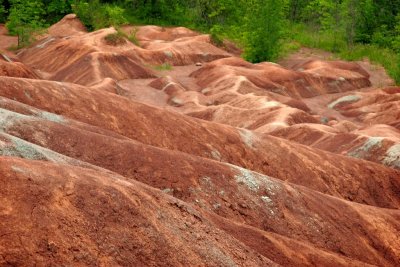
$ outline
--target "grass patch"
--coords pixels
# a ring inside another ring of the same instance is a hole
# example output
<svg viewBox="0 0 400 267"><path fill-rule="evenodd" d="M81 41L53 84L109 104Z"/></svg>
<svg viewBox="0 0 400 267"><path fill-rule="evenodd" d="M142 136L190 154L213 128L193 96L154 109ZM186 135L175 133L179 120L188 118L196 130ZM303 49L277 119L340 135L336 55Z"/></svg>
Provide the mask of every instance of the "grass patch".
<svg viewBox="0 0 400 267"><path fill-rule="evenodd" d="M172 65L169 63L163 63L163 64L155 66L153 66L154 69L159 71L163 71L172 70Z"/></svg>
<svg viewBox="0 0 400 267"><path fill-rule="evenodd" d="M13 52L14 52L18 50L19 49L18 45L14 44L10 46L6 49Z"/></svg>
<svg viewBox="0 0 400 267"><path fill-rule="evenodd" d="M301 44L299 42L292 40L288 40L284 42L282 44L279 56L279 58L283 58L297 51L301 48Z"/></svg>
<svg viewBox="0 0 400 267"><path fill-rule="evenodd" d="M137 30L135 27L133 30L132 29L128 35L124 33L121 29L117 27L115 33L109 34L103 38L105 39L105 40L108 45L116 46L126 44L127 42L127 40L134 44L138 46L140 46L140 44L136 36Z"/></svg>
<svg viewBox="0 0 400 267"><path fill-rule="evenodd" d="M357 45L350 49L346 50L339 53L340 58L348 60L361 60L367 58L372 62L380 65L384 67L389 75L395 80L396 84L400 84L400 54L395 53L393 50L386 48L382 48L375 45Z"/></svg>
<svg viewBox="0 0 400 267"><path fill-rule="evenodd" d="M138 30L137 28L133 28L127 36L127 38L129 41L137 46L140 46L140 42L138 40L136 35Z"/></svg>
<svg viewBox="0 0 400 267"><path fill-rule="evenodd" d="M104 37L104 39L108 45L115 46L126 44L125 34L119 31L117 31L117 32L109 34Z"/></svg>
<svg viewBox="0 0 400 267"><path fill-rule="evenodd" d="M322 32L311 29L301 24L290 25L287 37L281 51L281 58L288 54L294 52L302 46L306 47L319 49L331 52L336 56L344 60L354 61L358 60L369 59L372 63L380 65L384 67L389 75L394 79L397 84L400 84L400 54L390 49L380 47L376 45L366 44L356 44L350 47L345 40L345 36L339 32Z"/></svg>

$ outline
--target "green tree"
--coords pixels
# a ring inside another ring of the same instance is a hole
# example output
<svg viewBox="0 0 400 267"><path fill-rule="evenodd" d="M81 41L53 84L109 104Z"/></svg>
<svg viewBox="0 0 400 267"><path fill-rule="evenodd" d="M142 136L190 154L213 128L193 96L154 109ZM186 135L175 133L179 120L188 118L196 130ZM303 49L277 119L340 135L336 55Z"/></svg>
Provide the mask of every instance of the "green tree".
<svg viewBox="0 0 400 267"><path fill-rule="evenodd" d="M305 16L309 18L313 26L314 30L321 32L328 35L332 36L332 43L329 49L334 52L338 52L339 48L338 45L340 39L344 36L345 30L345 24L343 18L343 14L342 10L343 6L341 0L312 0L306 8Z"/></svg>
<svg viewBox="0 0 400 267"><path fill-rule="evenodd" d="M118 27L123 24L127 23L127 19L124 17L125 9L117 5L109 4L103 4L98 0L92 0L88 2L86 1L79 1L71 5L74 12L78 15L84 25L90 30L96 30L107 27L112 26Z"/></svg>
<svg viewBox="0 0 400 267"><path fill-rule="evenodd" d="M39 0L10 0L11 6L9 17L6 25L10 33L18 36L18 47L28 44L32 41L34 31L39 29L45 26L45 22L44 18L45 14L45 8L43 2Z"/></svg>
<svg viewBox="0 0 400 267"><path fill-rule="evenodd" d="M400 58L400 11L399 13L396 17L396 22L397 20L396 26L394 32L394 37L392 42L392 46L395 51L399 54L399 60ZM400 59L399 61L399 70L400 68Z"/></svg>
<svg viewBox="0 0 400 267"><path fill-rule="evenodd" d="M304 7L308 6L311 0L290 0L288 4L287 12L287 16L290 21L295 22L299 22L306 17L304 15L305 9Z"/></svg>
<svg viewBox="0 0 400 267"><path fill-rule="evenodd" d="M245 39L246 44L245 53L245 58L252 62L260 62L274 59L279 55L280 41L282 37L285 20L284 12L285 8L285 1L279 0L248 0L245 4L247 7L245 18L245 30L246 28Z"/></svg>
<svg viewBox="0 0 400 267"><path fill-rule="evenodd" d="M4 23L6 20L6 10L3 3L3 0L0 0L0 23Z"/></svg>
<svg viewBox="0 0 400 267"><path fill-rule="evenodd" d="M210 28L215 25L223 26L230 25L237 23L239 13L241 12L241 8L240 1L228 0L197 0L196 4L197 18L199 23L205 25Z"/></svg>
<svg viewBox="0 0 400 267"><path fill-rule="evenodd" d="M373 0L360 0L358 4L359 6L358 12L359 12L357 21L356 25L355 38L355 42L364 43L370 43L376 26L375 10L376 7Z"/></svg>
<svg viewBox="0 0 400 267"><path fill-rule="evenodd" d="M71 4L73 3L73 0L43 0L43 2L46 8L46 21L50 23L51 24L55 23L61 19L63 17L68 14L72 12Z"/></svg>
<svg viewBox="0 0 400 267"><path fill-rule="evenodd" d="M193 10L196 5L196 0L125 0L124 5L127 11L127 12L131 13L140 20L146 23L168 24L173 25L185 25L190 23L194 20L193 13L189 12L189 10Z"/></svg>

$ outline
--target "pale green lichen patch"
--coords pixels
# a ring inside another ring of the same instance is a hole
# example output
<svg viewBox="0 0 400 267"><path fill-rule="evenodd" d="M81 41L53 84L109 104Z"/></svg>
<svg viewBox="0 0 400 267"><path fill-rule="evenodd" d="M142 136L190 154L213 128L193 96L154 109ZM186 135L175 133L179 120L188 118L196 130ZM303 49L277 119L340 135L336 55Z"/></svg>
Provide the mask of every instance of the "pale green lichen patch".
<svg viewBox="0 0 400 267"><path fill-rule="evenodd" d="M239 174L235 175L235 178L237 183L246 185L250 190L254 191L258 191L260 188L260 183L253 172L246 169L235 166L240 172Z"/></svg>
<svg viewBox="0 0 400 267"><path fill-rule="evenodd" d="M238 173L235 175L235 179L238 184L244 185L250 190L256 192L263 190L269 195L275 195L280 188L280 184L268 176L251 171L234 165L228 164L230 166Z"/></svg>
<svg viewBox="0 0 400 267"><path fill-rule="evenodd" d="M167 194L173 195L174 191L174 189L170 188L166 188L161 191Z"/></svg>
<svg viewBox="0 0 400 267"><path fill-rule="evenodd" d="M37 116L48 121L59 123L61 123L65 122L65 120L63 116L52 113L47 112L43 111L42 111L38 113Z"/></svg>
<svg viewBox="0 0 400 267"><path fill-rule="evenodd" d="M34 100L33 99L31 95L28 91L24 90L24 93L26 97L30 100Z"/></svg>
<svg viewBox="0 0 400 267"><path fill-rule="evenodd" d="M16 172L19 173L28 173L29 171L23 168L16 166L11 166L11 169Z"/></svg>
<svg viewBox="0 0 400 267"><path fill-rule="evenodd" d="M266 205L267 209L267 210L271 216L275 215L276 212L278 212L277 208L274 204L273 200L268 196L261 196L261 201Z"/></svg>
<svg viewBox="0 0 400 267"><path fill-rule="evenodd" d="M258 193L262 194L259 199L258 205L263 205L268 212L269 216L274 216L278 212L278 208L274 203L274 198L282 192L282 185L277 181L265 175L254 172L240 167L228 164L230 166L238 173L235 176L235 180L239 185L243 185L252 192L251 195Z"/></svg>
<svg viewBox="0 0 400 267"><path fill-rule="evenodd" d="M180 107L184 105L184 101L181 99L177 97L174 97L170 99L170 103L171 105L176 107Z"/></svg>
<svg viewBox="0 0 400 267"><path fill-rule="evenodd" d="M219 151L217 150L212 150L211 153L212 158L216 160L221 161L222 157Z"/></svg>
<svg viewBox="0 0 400 267"><path fill-rule="evenodd" d="M213 206L214 210L217 210L221 208L221 204L219 203L214 203Z"/></svg>
<svg viewBox="0 0 400 267"><path fill-rule="evenodd" d="M6 109L0 108L0 130L5 131L8 127L12 126L15 122L22 120L34 119L35 117L43 119L49 121L58 123L62 123L66 121L65 120L62 116L55 114L43 111L37 112L35 112L35 116L31 116L25 115L11 111Z"/></svg>
<svg viewBox="0 0 400 267"><path fill-rule="evenodd" d="M31 143L24 140L11 135L5 133L1 133L0 135L9 140L7 144L0 147L0 155L5 156L10 156L23 158L33 160L44 160L54 162L56 163L69 164L76 162L76 160L72 159L45 148L39 146ZM74 165L79 165L78 163Z"/></svg>
<svg viewBox="0 0 400 267"><path fill-rule="evenodd" d="M349 156L357 158L364 158L365 156L370 154L372 150L376 148L380 148L382 145L382 141L385 139L382 137L369 137L365 143L361 146L354 150L348 153Z"/></svg>
<svg viewBox="0 0 400 267"><path fill-rule="evenodd" d="M400 144L396 144L389 148L387 151L384 159L383 162L385 165L400 169Z"/></svg>
<svg viewBox="0 0 400 267"><path fill-rule="evenodd" d="M268 205L272 204L273 203L272 199L267 196L261 196L261 200Z"/></svg>
<svg viewBox="0 0 400 267"><path fill-rule="evenodd" d="M46 158L43 154L33 147L28 144L31 144L23 140L7 134L2 134L2 136L8 139L9 143L0 147L0 155L2 156L6 156L19 157L34 160L45 160Z"/></svg>
<svg viewBox="0 0 400 267"><path fill-rule="evenodd" d="M271 195L274 196L281 188L281 186L277 183L269 182L271 183L266 183L265 186L265 190L267 194L271 196Z"/></svg>
<svg viewBox="0 0 400 267"><path fill-rule="evenodd" d="M0 133L0 137L2 141L0 143L0 156L5 156L18 157L27 159L32 160L41 160L53 162L53 163L66 164L104 171L109 172L108 170L71 158L53 151L31 143L8 134L4 133Z"/></svg>
<svg viewBox="0 0 400 267"><path fill-rule="evenodd" d="M172 51L164 51L164 53L167 57L172 58L173 56L173 55Z"/></svg>
<svg viewBox="0 0 400 267"><path fill-rule="evenodd" d="M247 147L252 148L254 148L255 134L254 136L253 132L246 129L239 129L239 132L241 139Z"/></svg>
<svg viewBox="0 0 400 267"><path fill-rule="evenodd" d="M328 105L328 108L333 109L338 105L341 104L346 103L350 103L359 101L361 98L360 96L356 95L349 95L340 98L333 102Z"/></svg>
<svg viewBox="0 0 400 267"><path fill-rule="evenodd" d="M5 131L8 127L12 126L15 122L19 120L27 119L30 117L28 116L17 113L4 109L0 108L0 129L1 131Z"/></svg>

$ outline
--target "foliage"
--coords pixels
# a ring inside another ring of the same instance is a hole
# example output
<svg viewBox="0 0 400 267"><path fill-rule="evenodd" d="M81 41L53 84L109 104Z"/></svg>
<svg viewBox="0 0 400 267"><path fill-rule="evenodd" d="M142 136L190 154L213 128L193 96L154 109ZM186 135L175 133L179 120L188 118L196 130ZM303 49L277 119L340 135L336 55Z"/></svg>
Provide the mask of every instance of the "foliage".
<svg viewBox="0 0 400 267"><path fill-rule="evenodd" d="M80 1L73 4L72 5L72 9L74 13L78 16L81 21L86 27L89 31L94 29L93 22L92 13L96 8L97 10L98 6L94 4L89 5L89 3L85 1Z"/></svg>
<svg viewBox="0 0 400 267"><path fill-rule="evenodd" d="M380 65L384 67L389 75L394 79L397 84L400 84L400 54L388 48L383 48L373 44L367 45L355 45L352 50L344 50L338 55L342 58L346 60L359 60L368 59L372 62Z"/></svg>
<svg viewBox="0 0 400 267"><path fill-rule="evenodd" d="M287 38L286 43L292 42L290 43L301 44L291 48L295 49L300 47L300 45L303 46L325 50L325 51L336 52L335 55L346 60L360 60L369 59L371 62L382 65L387 71L390 76L398 83L400 83L400 54L389 48L382 48L375 44L360 44L350 45L347 43L344 35L338 37L335 41L332 35L325 33L320 34L307 26L303 24L291 24L289 27L291 34ZM334 43L336 41L336 49L333 49Z"/></svg>
<svg viewBox="0 0 400 267"><path fill-rule="evenodd" d="M399 58L400 56L400 13L399 13L396 18L397 24L396 22L395 31L395 35L392 41L392 45L393 49L399 53ZM400 62L399 63L400 65Z"/></svg>
<svg viewBox="0 0 400 267"><path fill-rule="evenodd" d="M137 18L144 23L156 24L165 25L186 25L190 24L191 20L194 19L191 14L190 9L192 0L188 1L182 0L150 0L152 1L144 0L125 0L124 5L125 9L128 10L129 15Z"/></svg>
<svg viewBox="0 0 400 267"><path fill-rule="evenodd" d="M214 25L210 30L210 37L213 44L217 46L222 46L223 44L223 36L222 38L223 31L222 27L219 25Z"/></svg>
<svg viewBox="0 0 400 267"><path fill-rule="evenodd" d="M155 66L154 67L155 70L162 71L172 70L172 65L168 63L163 63L163 64Z"/></svg>
<svg viewBox="0 0 400 267"><path fill-rule="evenodd" d="M132 43L138 46L140 46L140 44L139 40L138 40L136 35L137 33L137 28L133 28L130 32L128 36L127 34L127 39Z"/></svg>
<svg viewBox="0 0 400 267"><path fill-rule="evenodd" d="M109 34L104 37L105 40L108 45L116 46L125 44L126 42L125 35L119 31L117 31L117 32Z"/></svg>
<svg viewBox="0 0 400 267"><path fill-rule="evenodd" d="M116 33L108 34L110 35L105 36L105 41L110 45L111 45L115 46L124 44L128 41L127 40L134 44L138 46L140 46L140 44L136 37L137 29L135 28L131 30L129 34L127 34L124 32L118 27L116 27Z"/></svg>
<svg viewBox="0 0 400 267"><path fill-rule="evenodd" d="M86 1L80 1L72 5L72 9L79 17L84 25L90 30L95 30L111 26L117 27L124 24L128 22L124 15L125 10L121 7L116 5L108 4L101 4L99 0L92 0L88 2Z"/></svg>
<svg viewBox="0 0 400 267"><path fill-rule="evenodd" d="M43 0L43 2L46 8L46 14L45 18L48 23L52 24L57 22L63 17L68 14L72 12L71 3L72 5L73 0Z"/></svg>
<svg viewBox="0 0 400 267"><path fill-rule="evenodd" d="M3 4L3 0L0 0L0 23L4 23L6 20L6 9Z"/></svg>
<svg viewBox="0 0 400 267"><path fill-rule="evenodd" d="M124 9L118 6L106 5L105 4L104 11L107 23L110 24L107 26L119 26L128 23L128 22L124 16L123 17L124 11Z"/></svg>
<svg viewBox="0 0 400 267"><path fill-rule="evenodd" d="M382 47L393 48L392 41L400 34L395 30L399 22L396 17L400 12L400 0L311 0L304 8L306 16L302 18L302 22L309 26L316 26L316 31L328 31L335 35L344 35L347 42L351 45L358 43L364 43L375 44Z"/></svg>
<svg viewBox="0 0 400 267"><path fill-rule="evenodd" d="M12 5L8 19L8 21L6 25L8 29L10 34L18 36L18 47L22 47L30 44L33 40L34 36L34 32L45 26L45 21L42 17L45 15L44 6L43 2L39 1L31 0L11 0Z"/></svg>
<svg viewBox="0 0 400 267"><path fill-rule="evenodd" d="M246 43L245 56L246 59L252 62L258 62L275 59L279 54L280 41L283 34L284 19L284 14L285 2L281 0L247 0L248 15L245 18L245 26L246 30L245 39Z"/></svg>

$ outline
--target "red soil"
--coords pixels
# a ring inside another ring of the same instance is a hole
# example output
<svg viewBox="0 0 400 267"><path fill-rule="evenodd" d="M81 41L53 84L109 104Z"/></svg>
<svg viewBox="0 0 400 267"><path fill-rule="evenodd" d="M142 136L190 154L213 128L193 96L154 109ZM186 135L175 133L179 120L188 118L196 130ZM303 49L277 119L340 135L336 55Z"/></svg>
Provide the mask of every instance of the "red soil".
<svg viewBox="0 0 400 267"><path fill-rule="evenodd" d="M62 20L55 24L51 26L48 30L49 35L53 36L64 37L75 35L79 35L83 34L87 32L85 27L81 21L79 20L75 14L70 14L66 16L62 19Z"/></svg>
<svg viewBox="0 0 400 267"><path fill-rule="evenodd" d="M9 48L13 46L17 46L18 42L18 40L16 36L10 36L8 35L8 31L5 26L4 24L0 24L0 37L1 35L0 42L0 53L4 53L8 54L10 53L6 50Z"/></svg>
<svg viewBox="0 0 400 267"><path fill-rule="evenodd" d="M105 36L116 33L112 27L88 34L75 15L70 15L49 29L49 34L30 47L12 56L12 63L0 60L0 219L0 266L60 265L101 266L398 266L400 262L400 143L399 87L372 89L371 82L388 81L382 73L376 75L365 62L361 64L325 60L314 55L305 56L303 50L282 63L285 67L270 63L251 64L220 48L213 46L209 37L184 28L164 28L153 26L123 27L127 34L134 30L141 47L129 42L114 46L106 43ZM156 67L168 63L172 69Z"/></svg>
<svg viewBox="0 0 400 267"><path fill-rule="evenodd" d="M18 77L23 78L27 78L36 79L40 77L33 71L33 70L22 63L18 62L9 62L0 58L0 76Z"/></svg>

